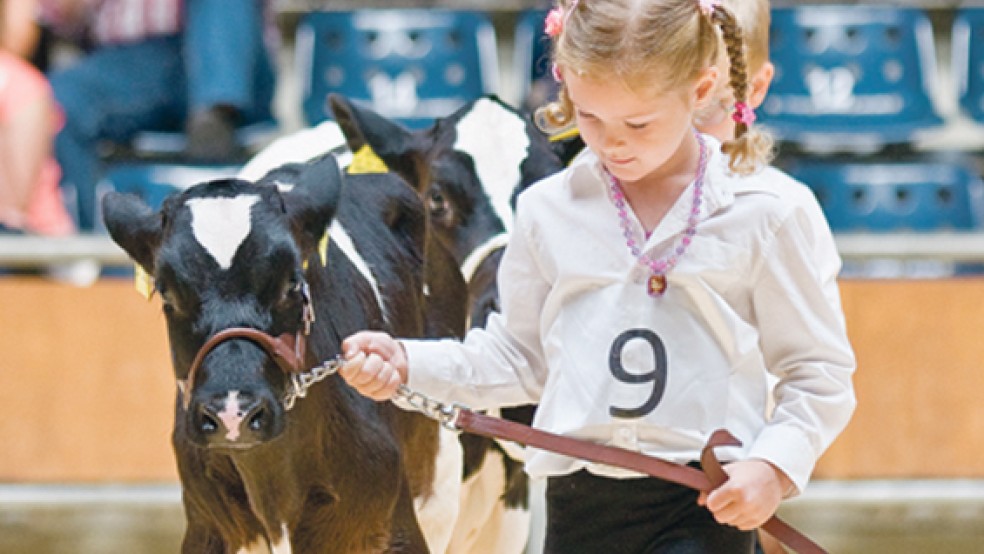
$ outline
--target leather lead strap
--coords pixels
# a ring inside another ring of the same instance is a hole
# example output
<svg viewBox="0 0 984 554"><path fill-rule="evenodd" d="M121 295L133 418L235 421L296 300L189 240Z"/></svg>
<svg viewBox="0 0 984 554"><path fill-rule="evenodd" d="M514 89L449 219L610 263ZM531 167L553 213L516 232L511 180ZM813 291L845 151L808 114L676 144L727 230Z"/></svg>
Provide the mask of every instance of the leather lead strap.
<svg viewBox="0 0 984 554"><path fill-rule="evenodd" d="M636 452L557 435L503 419L486 416L466 409L460 409L454 421L456 427L467 432L495 439L505 439L529 446L589 461L631 470L702 491L711 491L728 479L712 449L717 446L740 444L729 432L721 430L714 433L703 450L701 458L703 471L687 466L673 463ZM824 549L777 517L773 515L761 528L799 554L828 554Z"/></svg>

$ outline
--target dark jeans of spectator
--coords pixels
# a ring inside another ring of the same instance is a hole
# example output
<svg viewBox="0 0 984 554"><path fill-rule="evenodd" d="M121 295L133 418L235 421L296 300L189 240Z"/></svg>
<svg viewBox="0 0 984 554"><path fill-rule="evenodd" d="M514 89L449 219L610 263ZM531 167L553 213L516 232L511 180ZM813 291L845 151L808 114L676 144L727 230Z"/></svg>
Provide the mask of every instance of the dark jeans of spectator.
<svg viewBox="0 0 984 554"><path fill-rule="evenodd" d="M99 146L105 141L126 143L142 130L181 131L188 113L210 105L221 104L238 108L244 123L270 119L275 79L268 49L264 39L263 4L260 0L187 0L186 5L186 32L182 35L159 37L127 44L98 46L75 63L49 75L56 98L65 112L66 121L55 142L55 154L62 168L62 186L72 202L79 229L93 231L97 218L97 187L102 171Z"/></svg>

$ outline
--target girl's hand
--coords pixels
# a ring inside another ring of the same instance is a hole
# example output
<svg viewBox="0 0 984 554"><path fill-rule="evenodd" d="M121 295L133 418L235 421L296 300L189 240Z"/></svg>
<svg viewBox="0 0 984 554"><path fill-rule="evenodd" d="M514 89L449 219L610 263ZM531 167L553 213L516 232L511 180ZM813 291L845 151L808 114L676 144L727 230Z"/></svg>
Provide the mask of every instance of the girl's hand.
<svg viewBox="0 0 984 554"><path fill-rule="evenodd" d="M709 493L703 492L699 495L698 504L706 506L719 523L731 525L745 531L756 529L766 522L776 511L786 491L792 490L792 483L784 473L768 462L760 459L751 459L725 464L723 468L730 478L723 485Z"/></svg>
<svg viewBox="0 0 984 554"><path fill-rule="evenodd" d="M400 343L386 333L369 331L363 331L351 335L342 342L342 352L346 360L338 373L354 388L363 395L378 401L389 400L394 396L400 384L406 383L407 377L407 363L405 351Z"/></svg>

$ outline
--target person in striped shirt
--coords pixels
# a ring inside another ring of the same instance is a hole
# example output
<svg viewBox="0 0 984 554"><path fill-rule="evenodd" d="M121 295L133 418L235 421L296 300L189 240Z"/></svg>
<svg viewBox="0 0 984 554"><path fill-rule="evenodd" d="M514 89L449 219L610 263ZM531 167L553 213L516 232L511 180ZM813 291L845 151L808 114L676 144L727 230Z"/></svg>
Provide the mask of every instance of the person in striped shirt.
<svg viewBox="0 0 984 554"><path fill-rule="evenodd" d="M147 130L172 131L186 129L189 139L188 157L204 161L228 161L236 156L234 130L237 124L270 119L275 76L270 57L265 0L38 0L38 18L58 36L86 46L87 50L71 64L53 70L49 75L56 99L65 110L66 124L56 138L55 153L63 169L62 187L75 194L77 217L81 230L91 230L95 224L96 186L101 175L100 145L107 141L125 144L139 132Z"/></svg>

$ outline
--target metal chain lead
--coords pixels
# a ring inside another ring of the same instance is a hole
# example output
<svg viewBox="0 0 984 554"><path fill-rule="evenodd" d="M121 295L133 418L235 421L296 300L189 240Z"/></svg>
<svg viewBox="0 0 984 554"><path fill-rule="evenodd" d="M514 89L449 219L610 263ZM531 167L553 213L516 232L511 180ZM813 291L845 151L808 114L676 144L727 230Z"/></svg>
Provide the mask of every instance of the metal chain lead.
<svg viewBox="0 0 984 554"><path fill-rule="evenodd" d="M413 390L401 383L397 390L395 398L404 400L411 408L436 421L449 430L456 431L460 430L455 424L458 415L463 407L457 404L448 405ZM290 388L283 398L285 410L291 410L298 398L305 398L311 386L338 372L345 360L339 355L307 371L290 375Z"/></svg>
<svg viewBox="0 0 984 554"><path fill-rule="evenodd" d="M289 411L294 405L297 399L306 397L309 388L315 384L338 372L344 361L339 355L336 358L326 361L320 365L316 366L305 372L290 375L290 383L291 387L284 396L284 408Z"/></svg>
<svg viewBox="0 0 984 554"><path fill-rule="evenodd" d="M438 422L444 427L452 431L460 431L456 423L458 415L464 407L458 404L454 404L448 405L427 396L423 394L412 390L402 383L398 388L396 393L395 398L404 400L408 404L415 410L432 419Z"/></svg>

